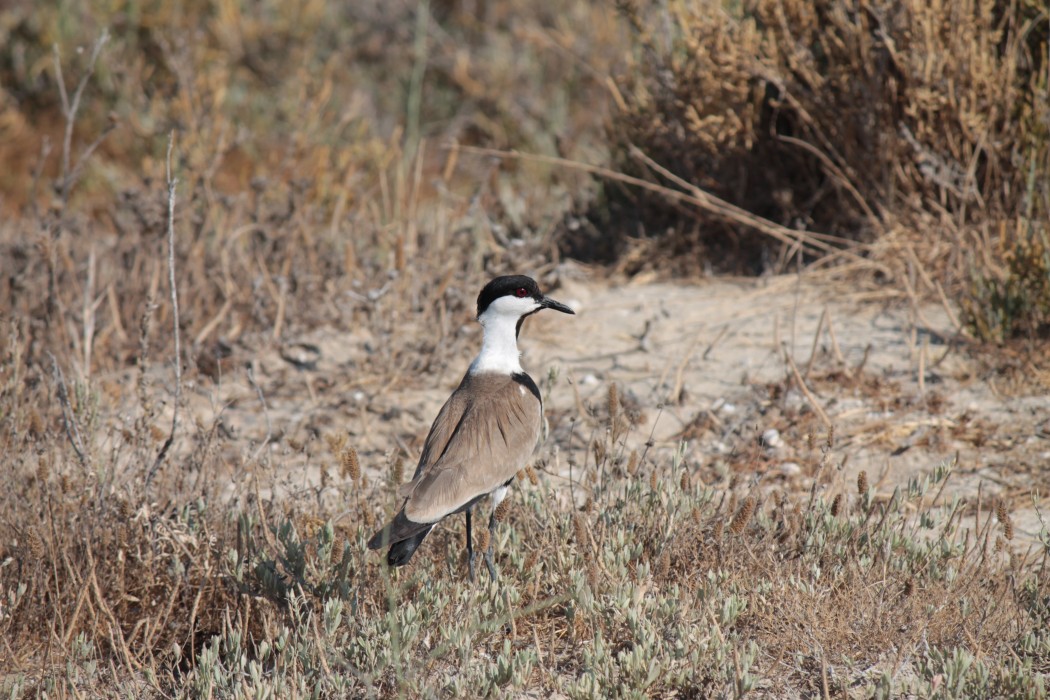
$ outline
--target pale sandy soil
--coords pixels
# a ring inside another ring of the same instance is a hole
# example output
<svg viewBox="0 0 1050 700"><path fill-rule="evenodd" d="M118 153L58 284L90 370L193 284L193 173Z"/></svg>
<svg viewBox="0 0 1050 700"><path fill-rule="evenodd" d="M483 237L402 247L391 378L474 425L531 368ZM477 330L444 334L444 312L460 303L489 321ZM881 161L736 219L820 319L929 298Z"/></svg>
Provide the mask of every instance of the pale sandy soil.
<svg viewBox="0 0 1050 700"><path fill-rule="evenodd" d="M914 309L891 294L844 293L841 281L834 287L792 276L746 281L709 280L694 284L593 282L583 272L569 271L552 295L578 309L575 318L547 311L528 320L522 334L523 364L546 394L550 435L536 455L553 486L583 502L589 482L579 483L580 456L571 482L567 454L585 455L591 439L604 435L607 389L612 382L640 420L627 437L627 452L653 440L646 464L671 479L671 456L685 439L683 466L696 478L720 486L746 479L761 489L808 490L816 479L822 493L854 495L857 473L864 469L882 497L945 462L958 461L945 493L1008 500L1020 545L1035 541L1040 528L1032 492L1041 511L1050 507L1050 402L1046 395L1004 395L963 350L949 342L955 330L948 312L939 304ZM365 327L319 329L279 347L240 347L220 383L192 373L185 393L189 418L208 424L218 415L240 449L241 464L258 454L290 493L316 491L322 467L340 478L320 436L346 430L374 484L390 470L388 456L399 447L407 454L405 473L410 474L427 428L446 396L456 385L480 343L480 330L467 312L444 322L447 338L432 362L417 357L396 377L369 375L368 355L398 344L398 336L432 332L410 316L383 341ZM303 351L296 343L316 346L307 353L317 366L300 370L281 356ZM812 404L817 404L835 429L831 449L820 468L827 431ZM231 483L253 477L251 470L236 469L237 455L231 457ZM791 356L811 395L799 390L785 356ZM253 363L258 389L250 384L243 364Z"/></svg>

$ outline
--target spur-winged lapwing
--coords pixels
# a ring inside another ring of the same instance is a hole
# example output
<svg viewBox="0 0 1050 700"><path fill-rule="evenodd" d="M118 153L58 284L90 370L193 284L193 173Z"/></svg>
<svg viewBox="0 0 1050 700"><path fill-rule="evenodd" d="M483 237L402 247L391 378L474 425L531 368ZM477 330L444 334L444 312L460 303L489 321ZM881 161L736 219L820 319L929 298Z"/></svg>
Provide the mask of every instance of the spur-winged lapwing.
<svg viewBox="0 0 1050 700"><path fill-rule="evenodd" d="M484 557L491 578L497 578L493 562L494 513L518 471L525 466L537 443L543 419L541 394L535 382L521 367L517 340L524 318L545 308L573 314L569 307L543 295L534 280L526 276L501 276L490 281L480 292L477 302L477 319L483 328L483 346L459 385L441 409L428 434L413 479L398 491L403 504L394 519L368 541L370 550L389 546L387 561L391 567L405 565L434 526L444 518L462 512L466 519L466 545L470 579L475 576L471 526L472 508L485 497L491 496L493 514L489 520L490 539Z"/></svg>

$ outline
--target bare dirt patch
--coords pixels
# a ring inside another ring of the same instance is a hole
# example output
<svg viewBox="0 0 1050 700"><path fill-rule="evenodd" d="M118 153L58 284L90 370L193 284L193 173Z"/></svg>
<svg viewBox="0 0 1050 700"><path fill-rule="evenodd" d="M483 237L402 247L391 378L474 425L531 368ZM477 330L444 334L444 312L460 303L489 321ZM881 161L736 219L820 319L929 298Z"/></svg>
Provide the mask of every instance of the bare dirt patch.
<svg viewBox="0 0 1050 700"><path fill-rule="evenodd" d="M1032 504L1045 504L1050 485L1050 405L1044 393L1010 394L956 343L952 318L942 305L913 306L891 291L843 293L841 286L787 276L751 281L716 280L693 284L638 281L609 284L569 270L556 294L579 310L575 319L533 317L522 333L523 364L544 388L551 435L537 460L582 506L590 488L579 479L587 464L571 465L557 455L573 446L588 445L604 430L608 389L614 383L633 425L626 448L671 454L682 448L683 468L707 484L742 478L806 491L816 485L829 496L852 490L861 470L884 497L946 461L957 464L946 493L1004 500L1013 515L1017 536L1032 542L1041 529ZM419 355L391 375L371 372L370 355L383 351L373 334L361 328L320 328L285 344L237 347L217 381L198 373L188 392L190 420L220 424L242 457L266 452L287 489L319 487L323 471L337 471L320 436L345 432L359 453L367 476L387 480L393 461L414 463L429 424L476 351L481 331L466 312L451 320L445 350L430 360ZM408 319L394 331L397 346L429 346L426 336L436 331L422 319ZM231 469L233 482L246 477Z"/></svg>

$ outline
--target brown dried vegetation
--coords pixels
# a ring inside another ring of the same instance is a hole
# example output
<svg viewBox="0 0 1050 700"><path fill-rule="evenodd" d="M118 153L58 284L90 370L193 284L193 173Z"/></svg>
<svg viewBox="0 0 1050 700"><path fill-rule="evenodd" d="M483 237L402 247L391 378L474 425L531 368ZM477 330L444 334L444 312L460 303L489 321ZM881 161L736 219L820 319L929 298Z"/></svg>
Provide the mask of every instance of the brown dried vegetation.
<svg viewBox="0 0 1050 700"><path fill-rule="evenodd" d="M742 18L675 7L668 21L683 32L664 47L638 9L624 8L632 35L602 5L504 2L478 4L479 17L455 2L328 5L157 3L116 9L18 5L0 11L0 158L5 164L0 242L0 690L5 696L378 697L558 692L575 697L642 695L846 694L854 686L891 695L900 665L913 664L915 694L931 693L940 676L973 694L1034 695L1050 654L1046 552L1015 551L1006 506L998 517L1006 537L993 548L988 504L944 502L927 494L930 483L882 486L869 502L866 474L853 510L786 486L773 500L677 456L665 461L626 446L638 399L610 383L603 417L582 440L553 430L565 460L580 467L583 511L531 466L497 516L498 585L467 585L457 525L438 528L408 568L391 573L363 542L392 508L416 443L361 453L348 434L313 416L295 431L270 419L267 392L321 395L327 414L350 415L369 430L397 416L372 404L462 354L477 281L492 273L527 266L556 283L558 255L574 242L550 223L563 214L551 200L588 200L589 179L523 162L497 163L427 144L427 137L558 152L579 159L609 146L587 141L615 100L618 143L640 145L646 178L664 167L751 208L771 236L803 224L878 243L867 252L892 277L917 258L927 292L950 282L968 245L986 284L985 301L1003 288L1007 315L980 331L985 305L967 311L983 336L1015 334L1019 315L1042 310L1036 218L1044 212L1045 112L1045 19L1031 3L951 6L945 18L914 2L901 14L838 3L754 3ZM232 376L246 377L259 411L257 432L237 436L217 408L212 419L186 418L186 404ZM718 248L696 228L653 246L620 249L622 268L695 269L698 250ZM318 351L296 336L323 325L368 337L354 366L302 382ZM263 387L254 370L257 353L273 345L294 374ZM747 249L733 209L693 222L730 234L728 248ZM774 252L781 268L799 249L811 253L842 242L806 233ZM821 386L873 391L859 368L842 369ZM316 485L287 472L282 458L296 456L320 471ZM807 464L807 476L826 476L832 429L822 451ZM174 129L175 202L168 198L166 147ZM634 81L605 79L630 60L642 63ZM833 664L832 687L816 688L814 665ZM788 415L798 429L817 436L813 413ZM922 240L915 232L933 221L950 235ZM764 455L755 447L739 458L752 472ZM921 50L946 59L937 65L916 59Z"/></svg>

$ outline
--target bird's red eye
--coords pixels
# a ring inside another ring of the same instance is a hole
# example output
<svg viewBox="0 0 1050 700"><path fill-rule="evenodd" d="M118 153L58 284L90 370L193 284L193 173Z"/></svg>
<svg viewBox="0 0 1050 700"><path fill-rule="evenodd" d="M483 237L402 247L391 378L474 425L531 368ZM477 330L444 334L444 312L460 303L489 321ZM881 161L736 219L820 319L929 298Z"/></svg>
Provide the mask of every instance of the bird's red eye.
<svg viewBox="0 0 1050 700"><path fill-rule="evenodd" d="M524 298L529 296L528 290L525 288L518 288L515 293L518 298Z"/></svg>

